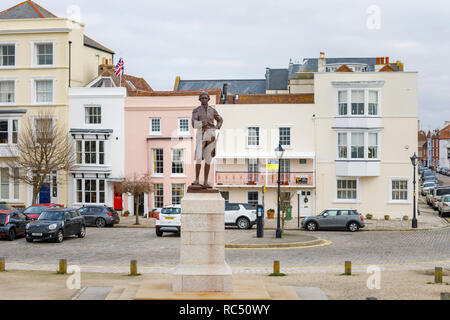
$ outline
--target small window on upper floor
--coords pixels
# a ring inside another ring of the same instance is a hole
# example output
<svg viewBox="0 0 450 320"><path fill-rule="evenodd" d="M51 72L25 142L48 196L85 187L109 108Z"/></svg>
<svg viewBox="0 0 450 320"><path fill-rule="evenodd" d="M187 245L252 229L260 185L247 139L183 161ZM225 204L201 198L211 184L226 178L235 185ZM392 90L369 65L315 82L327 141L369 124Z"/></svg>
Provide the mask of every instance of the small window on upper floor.
<svg viewBox="0 0 450 320"><path fill-rule="evenodd" d="M153 135L161 135L162 131L161 124L161 119L159 118L151 118L150 121L150 134Z"/></svg>
<svg viewBox="0 0 450 320"><path fill-rule="evenodd" d="M16 63L16 55L15 44L3 44L1 45L0 46L0 67L14 67Z"/></svg>
<svg viewBox="0 0 450 320"><path fill-rule="evenodd" d="M53 44L54 43L51 42L47 43L36 43L35 46L35 64L38 66L50 66L54 64L54 49Z"/></svg>
<svg viewBox="0 0 450 320"><path fill-rule="evenodd" d="M100 124L102 123L101 112L101 107L99 106L86 106L85 109L85 123L88 124Z"/></svg>

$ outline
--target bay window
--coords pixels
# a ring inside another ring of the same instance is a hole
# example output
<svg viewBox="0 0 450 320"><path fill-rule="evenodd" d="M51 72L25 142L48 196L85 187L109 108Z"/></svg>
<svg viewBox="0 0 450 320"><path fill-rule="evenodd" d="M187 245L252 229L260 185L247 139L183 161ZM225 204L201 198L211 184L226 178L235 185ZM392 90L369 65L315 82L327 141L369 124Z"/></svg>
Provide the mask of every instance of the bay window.
<svg viewBox="0 0 450 320"><path fill-rule="evenodd" d="M368 136L368 158L371 159L377 159L378 157L378 134L376 133L369 133Z"/></svg>
<svg viewBox="0 0 450 320"><path fill-rule="evenodd" d="M76 156L77 164L98 165L105 165L105 141L90 140L86 140L82 141L77 139L76 144Z"/></svg>
<svg viewBox="0 0 450 320"><path fill-rule="evenodd" d="M342 160L379 160L380 158L379 132L337 132L337 147L336 151L337 159Z"/></svg>
<svg viewBox="0 0 450 320"><path fill-rule="evenodd" d="M368 114L371 115L378 115L378 91L369 91L369 95L368 110Z"/></svg>
<svg viewBox="0 0 450 320"><path fill-rule="evenodd" d="M347 133L338 133L338 158L343 159L347 159L348 157L347 137Z"/></svg>
<svg viewBox="0 0 450 320"><path fill-rule="evenodd" d="M105 204L105 179L76 179L76 199L78 203L99 204Z"/></svg>
<svg viewBox="0 0 450 320"><path fill-rule="evenodd" d="M351 114L354 115L364 115L364 113L365 97L364 99L365 94L364 90L352 90L352 101Z"/></svg>
<svg viewBox="0 0 450 320"><path fill-rule="evenodd" d="M364 133L352 133L351 136L351 158L354 159L363 159L364 157Z"/></svg>

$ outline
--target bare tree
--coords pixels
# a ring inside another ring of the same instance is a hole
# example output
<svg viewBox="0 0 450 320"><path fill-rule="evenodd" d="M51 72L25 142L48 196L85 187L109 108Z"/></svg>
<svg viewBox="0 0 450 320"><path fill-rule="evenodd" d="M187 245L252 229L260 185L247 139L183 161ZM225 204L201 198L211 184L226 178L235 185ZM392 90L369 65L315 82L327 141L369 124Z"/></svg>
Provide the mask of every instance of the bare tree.
<svg viewBox="0 0 450 320"><path fill-rule="evenodd" d="M19 174L15 171L14 178L20 180L29 185L33 188L32 195L33 193L32 203L36 204L41 188L52 173L64 171L68 174L75 161L75 156L73 144L69 138L66 126L49 110L40 110L37 114L31 115L27 115L21 122L19 135L17 145L10 146L10 152L12 156L7 162L9 167L15 169L20 169Z"/></svg>
<svg viewBox="0 0 450 320"><path fill-rule="evenodd" d="M280 208L282 213L281 218L281 228L283 233L284 231L286 218L286 214L289 209L292 209L291 202L292 199L295 195L295 193L287 192L285 192L280 195Z"/></svg>
<svg viewBox="0 0 450 320"><path fill-rule="evenodd" d="M151 193L152 189L151 179L149 174L145 174L140 176L135 173L132 178L127 177L121 182L117 184L117 191L120 193L126 193L132 195L134 199L134 205L137 211L138 209L138 203L137 201L140 195ZM136 221L136 225L139 225L139 213L140 212L135 212Z"/></svg>

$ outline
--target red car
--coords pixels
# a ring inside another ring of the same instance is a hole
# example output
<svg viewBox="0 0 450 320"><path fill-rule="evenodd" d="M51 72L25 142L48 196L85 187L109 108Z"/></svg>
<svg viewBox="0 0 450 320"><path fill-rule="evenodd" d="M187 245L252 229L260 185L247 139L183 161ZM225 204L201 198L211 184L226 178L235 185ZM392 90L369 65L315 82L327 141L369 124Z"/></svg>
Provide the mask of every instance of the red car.
<svg viewBox="0 0 450 320"><path fill-rule="evenodd" d="M31 206L24 210L23 214L24 214L28 217L33 220L37 220L41 214L43 212L48 209L53 208L64 208L64 206L59 204L37 204Z"/></svg>

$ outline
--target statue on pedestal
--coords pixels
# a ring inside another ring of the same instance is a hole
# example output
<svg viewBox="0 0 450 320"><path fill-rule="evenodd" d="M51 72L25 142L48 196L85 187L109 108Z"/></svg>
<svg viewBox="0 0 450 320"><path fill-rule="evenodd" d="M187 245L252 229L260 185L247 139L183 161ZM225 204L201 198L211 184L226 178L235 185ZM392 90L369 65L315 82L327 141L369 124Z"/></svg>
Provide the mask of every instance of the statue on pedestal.
<svg viewBox="0 0 450 320"><path fill-rule="evenodd" d="M202 92L199 97L201 104L198 108L194 109L192 115L192 125L196 132L195 164L196 168L196 179L188 189L188 192L212 189L212 187L209 183L208 178L212 161L216 154L216 143L217 145L216 131L221 129L223 122L222 118L215 109L209 106L210 97L207 92ZM200 176L202 161L205 161L204 170L204 180L203 184L200 184Z"/></svg>

